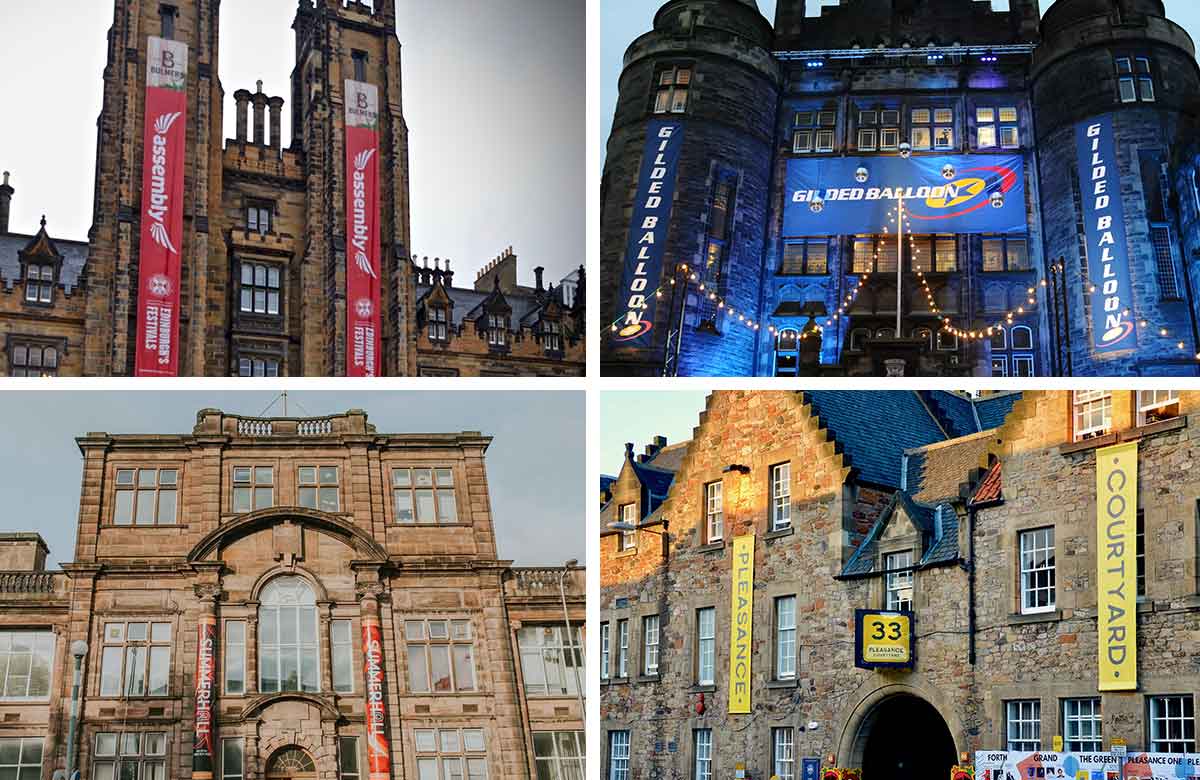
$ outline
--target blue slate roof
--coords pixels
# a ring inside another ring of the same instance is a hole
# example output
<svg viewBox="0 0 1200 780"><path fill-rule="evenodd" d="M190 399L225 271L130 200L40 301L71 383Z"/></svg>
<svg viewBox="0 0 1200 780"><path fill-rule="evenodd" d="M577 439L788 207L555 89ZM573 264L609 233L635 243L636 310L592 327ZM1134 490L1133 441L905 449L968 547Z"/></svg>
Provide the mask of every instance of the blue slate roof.
<svg viewBox="0 0 1200 780"><path fill-rule="evenodd" d="M59 274L59 283L69 294L78 284L88 258L89 246L87 242L70 241L61 239L51 239L53 245L63 260ZM19 254L38 236L12 233L0 233L0 278L6 288L11 290L21 277L21 270Z"/></svg>
<svg viewBox="0 0 1200 780"><path fill-rule="evenodd" d="M972 399L964 395L946 391L922 391L922 395L931 410L952 438L978 432L980 428L973 406Z"/></svg>
<svg viewBox="0 0 1200 780"><path fill-rule="evenodd" d="M987 430L998 427L1003 424L1007 416L1021 396L1021 392L1010 392L993 395L975 400L975 407L981 423L981 430Z"/></svg>
<svg viewBox="0 0 1200 780"><path fill-rule="evenodd" d="M949 438L915 391L803 391L805 401L812 404L813 410L833 436L852 467L857 469L860 480L887 487L899 488L903 452Z"/></svg>
<svg viewBox="0 0 1200 780"><path fill-rule="evenodd" d="M880 515L864 540L843 568L840 576L866 575L874 572L878 551L878 540L894 517L896 507L900 505L921 533L924 554L916 565L921 568L954 562L958 559L958 517L953 507L945 502L935 505L916 502L905 491L897 491L889 504Z"/></svg>
<svg viewBox="0 0 1200 780"><path fill-rule="evenodd" d="M607 491L608 489L617 478L609 475L600 475L600 489L602 493Z"/></svg>
<svg viewBox="0 0 1200 780"><path fill-rule="evenodd" d="M654 512L666 498L671 485L675 477L675 473L632 461L630 463L643 488L646 500L643 504L643 511L647 515Z"/></svg>

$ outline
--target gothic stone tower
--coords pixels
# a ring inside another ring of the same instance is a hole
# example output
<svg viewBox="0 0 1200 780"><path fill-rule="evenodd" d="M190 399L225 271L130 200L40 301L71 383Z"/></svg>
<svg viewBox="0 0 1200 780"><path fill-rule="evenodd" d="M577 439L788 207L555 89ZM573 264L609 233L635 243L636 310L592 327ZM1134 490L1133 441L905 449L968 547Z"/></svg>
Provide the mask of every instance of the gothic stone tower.
<svg viewBox="0 0 1200 780"><path fill-rule="evenodd" d="M299 0L295 21L296 63L292 76L293 143L283 149L281 135L282 98L240 90L235 94L238 116L236 139L223 139L224 90L218 79L220 0L119 0L110 34L98 144L94 214L88 270L90 283L84 365L85 375L127 375L133 372L142 192L143 134L148 37L176 39L189 47L179 346L179 375L226 375L244 373L330 376L344 374L346 333L345 286L344 80L366 81L379 88L383 372L394 375L414 372L415 357L408 348L412 305L404 262L409 242L408 147L401 100L400 45L395 33L395 0L375 0L374 6L350 0ZM252 135L247 129L249 105L254 111Z"/></svg>

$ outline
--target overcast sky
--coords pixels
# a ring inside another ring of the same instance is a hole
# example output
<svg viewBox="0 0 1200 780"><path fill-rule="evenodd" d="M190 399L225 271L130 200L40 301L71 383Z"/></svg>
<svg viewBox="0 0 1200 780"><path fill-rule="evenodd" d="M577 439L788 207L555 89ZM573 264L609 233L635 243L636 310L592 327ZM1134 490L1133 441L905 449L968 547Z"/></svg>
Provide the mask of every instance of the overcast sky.
<svg viewBox="0 0 1200 780"><path fill-rule="evenodd" d="M616 105L617 81L621 71L624 52L635 38L652 29L654 15L666 0L601 0L601 104L599 114L601 125L601 138L607 140L611 126ZM1194 40L1200 40L1200 3L1195 0L1164 0L1168 16L1187 30ZM758 7L768 21L774 22L776 0L757 0ZM1007 0L961 0L965 2L992 2L994 8L1007 9ZM806 0L809 15L818 11L821 0ZM1051 6L1051 1L1041 0L1042 13ZM826 5L838 5L837 0L824 0Z"/></svg>
<svg viewBox="0 0 1200 780"><path fill-rule="evenodd" d="M545 266L547 282L556 282L582 262L585 248L585 75L585 0L397 0L398 34L402 47L405 116L410 132L413 251L421 255L451 257L461 285L471 286L476 270L511 245L518 257L521 282L533 284L533 266ZM15 192L10 230L34 233L44 212L52 236L84 241L91 226L97 118L100 111L107 31L113 22L114 0L57 0L53 2L0 1L0 101L5 119L0 124L0 170L12 171ZM234 137L234 92L263 80L266 93L286 98L284 143L290 139L290 75L296 54L292 25L298 0L226 0L222 4L219 73L225 92L225 137Z"/></svg>
<svg viewBox="0 0 1200 780"><path fill-rule="evenodd" d="M290 392L289 416L322 416L361 407L380 433L445 432L477 430L494 437L486 463L499 556L522 565L561 565L571 557L585 562L586 501L595 496L595 487L585 488L584 397L582 392L406 392L366 393ZM73 559L83 462L74 438L88 432L177 434L192 432L199 409L212 408L250 416L260 415L278 394L251 392L149 392L0 391L0 527L0 531L38 531L50 546L50 567ZM268 415L282 416L282 406L276 405Z"/></svg>
<svg viewBox="0 0 1200 780"><path fill-rule="evenodd" d="M602 474L617 476L623 463L625 442L633 442L636 454L640 454L656 435L666 436L669 445L690 439L694 428L699 422L699 413L704 410L708 391L606 391L600 395L600 466Z"/></svg>

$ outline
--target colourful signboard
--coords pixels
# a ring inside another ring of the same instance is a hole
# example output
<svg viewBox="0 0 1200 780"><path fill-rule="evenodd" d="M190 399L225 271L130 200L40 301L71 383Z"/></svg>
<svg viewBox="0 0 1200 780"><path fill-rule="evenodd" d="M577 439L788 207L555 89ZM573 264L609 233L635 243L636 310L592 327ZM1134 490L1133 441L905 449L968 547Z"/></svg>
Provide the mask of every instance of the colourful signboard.
<svg viewBox="0 0 1200 780"><path fill-rule="evenodd" d="M733 538L732 561L731 630L730 645L730 673L729 714L748 714L751 710L751 672L754 560L755 536L751 534Z"/></svg>
<svg viewBox="0 0 1200 780"><path fill-rule="evenodd" d="M1133 300L1122 193L1111 115L1105 115L1076 125L1079 178L1091 294L1092 326L1092 349L1102 354L1136 347L1133 316Z"/></svg>
<svg viewBox="0 0 1200 780"><path fill-rule="evenodd" d="M381 292L379 178L379 113L378 90L374 85L350 80L345 81L346 183L346 265L347 377L376 377L380 372Z"/></svg>
<svg viewBox="0 0 1200 780"><path fill-rule="evenodd" d="M919 233L970 233L1021 234L1027 231L1023 156L1017 155L954 155L950 156L793 158L788 160L783 225L784 236L825 236L881 233L893 223L891 213L903 197L910 230Z"/></svg>
<svg viewBox="0 0 1200 780"><path fill-rule="evenodd" d="M191 776L197 780L212 780L214 764L214 710L216 654L216 616L207 615L200 618L198 624L198 644L195 679L194 738Z"/></svg>
<svg viewBox="0 0 1200 780"><path fill-rule="evenodd" d="M889 611L855 610L856 666L863 668L911 668L914 659L913 616L911 612Z"/></svg>
<svg viewBox="0 0 1200 780"><path fill-rule="evenodd" d="M1122 758L1106 752L1028 752L976 751L975 756L975 780L1117 780L1139 778L1143 780L1185 780L1200 776L1200 754L1130 752Z"/></svg>
<svg viewBox="0 0 1200 780"><path fill-rule="evenodd" d="M1137 583L1136 579L1137 481L1138 441L1098 449L1096 453L1097 471L1097 553L1099 677L1098 690L1103 691L1137 690Z"/></svg>
<svg viewBox="0 0 1200 780"><path fill-rule="evenodd" d="M623 277L618 293L615 329L611 339L619 346L650 347L656 314L656 291L661 281L663 259L675 189L677 170L685 129L679 121L654 120L649 123L646 142L635 195L626 250Z"/></svg>
<svg viewBox="0 0 1200 780"><path fill-rule="evenodd" d="M186 133L188 46L180 42L150 36L147 49L147 76L145 109L142 198L141 202L137 300L137 343L135 351L135 376L177 376L179 355L178 340L183 234L183 203Z"/></svg>
<svg viewBox="0 0 1200 780"><path fill-rule="evenodd" d="M362 633L366 703L366 734L369 780L389 780L391 773L390 753L387 735L386 691L384 675L384 659L379 618L367 616L362 618Z"/></svg>

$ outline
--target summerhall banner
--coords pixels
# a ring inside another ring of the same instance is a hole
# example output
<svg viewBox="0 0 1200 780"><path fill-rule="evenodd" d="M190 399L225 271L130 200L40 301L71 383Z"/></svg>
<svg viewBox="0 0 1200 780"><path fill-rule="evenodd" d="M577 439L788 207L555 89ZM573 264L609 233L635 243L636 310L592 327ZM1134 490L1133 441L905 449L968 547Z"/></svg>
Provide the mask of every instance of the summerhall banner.
<svg viewBox="0 0 1200 780"><path fill-rule="evenodd" d="M347 264L346 287L347 377L374 377L380 374L381 283L380 274L379 192L379 105L377 87L348 79L345 83Z"/></svg>
<svg viewBox="0 0 1200 780"><path fill-rule="evenodd" d="M135 352L135 375L140 376L178 376L178 344L180 292L186 126L188 46L180 42L150 36L148 41L144 136L143 174L137 303L137 344Z"/></svg>
<svg viewBox="0 0 1200 780"><path fill-rule="evenodd" d="M1136 690L1137 686L1136 569L1136 534L1138 441L1097 449L1097 551L1099 676L1098 689L1102 691Z"/></svg>
<svg viewBox="0 0 1200 780"><path fill-rule="evenodd" d="M380 620L376 617L365 615L362 619L362 645L364 664L366 703L366 728L369 780L386 780L391 777L391 764L387 733L386 687L384 676L384 660Z"/></svg>
<svg viewBox="0 0 1200 780"><path fill-rule="evenodd" d="M751 710L751 674L754 556L755 536L750 534L734 538L732 554L732 582L731 613L729 714L748 714Z"/></svg>

